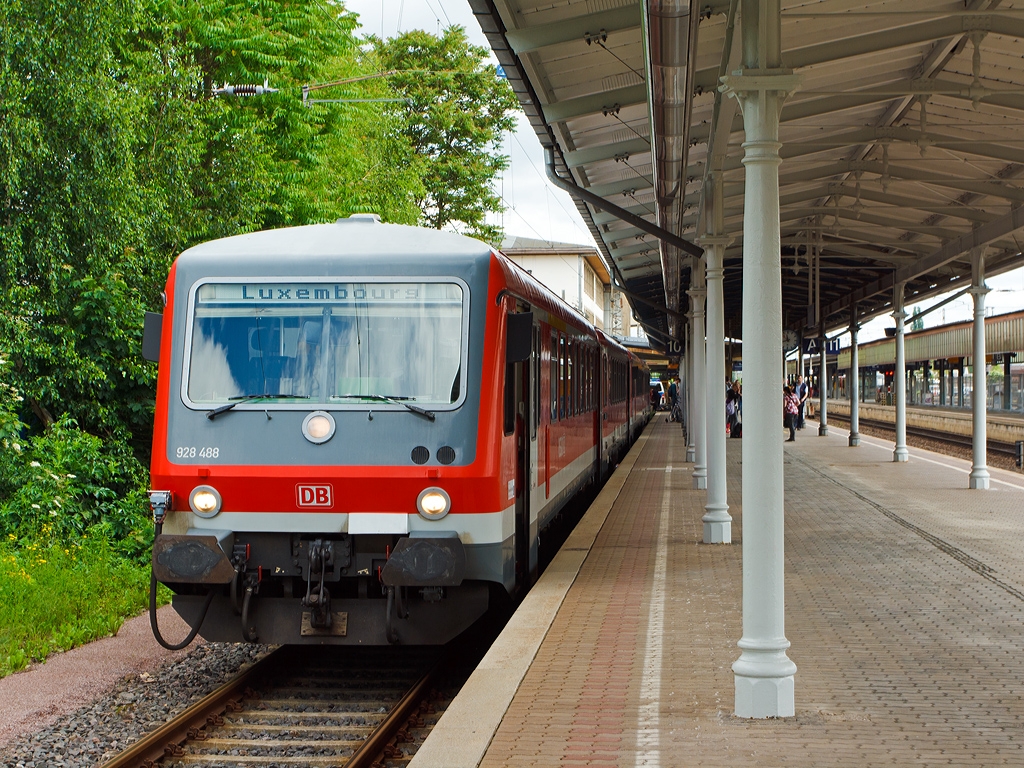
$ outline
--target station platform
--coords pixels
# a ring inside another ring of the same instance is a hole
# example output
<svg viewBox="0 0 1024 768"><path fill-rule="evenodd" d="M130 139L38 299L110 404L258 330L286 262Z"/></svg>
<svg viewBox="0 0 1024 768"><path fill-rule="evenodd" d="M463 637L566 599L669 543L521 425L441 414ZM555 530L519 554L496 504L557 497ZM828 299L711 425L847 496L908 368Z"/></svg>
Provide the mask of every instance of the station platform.
<svg viewBox="0 0 1024 768"><path fill-rule="evenodd" d="M727 440L732 545L701 544L704 491L694 490L681 429L659 416L646 430L410 764L411 768L458 768L464 766L851 766L1024 765L1024 475L993 469L990 491L967 490L969 463L911 447L909 463L892 463L892 444L864 435L858 448L847 447L847 432L832 426L822 438L810 421L794 443L785 443L786 565L786 632L796 666L796 717L752 721L733 716L733 662L740 656L742 551L741 440Z"/></svg>

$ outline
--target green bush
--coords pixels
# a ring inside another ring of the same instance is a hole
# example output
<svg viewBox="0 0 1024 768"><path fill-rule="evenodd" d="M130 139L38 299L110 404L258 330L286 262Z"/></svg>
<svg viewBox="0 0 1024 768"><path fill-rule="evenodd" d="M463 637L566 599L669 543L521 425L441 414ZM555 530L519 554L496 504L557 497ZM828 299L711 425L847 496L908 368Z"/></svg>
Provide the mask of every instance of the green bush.
<svg viewBox="0 0 1024 768"><path fill-rule="evenodd" d="M19 538L34 539L46 530L44 540L66 545L75 542L88 533L102 533L111 541L121 542L127 555L140 554L147 546L146 533L148 529L144 470L122 441L105 446L102 440L79 429L72 420L64 418L41 434L17 441L18 450L9 449L2 471L7 494L0 497L0 535L14 535Z"/></svg>

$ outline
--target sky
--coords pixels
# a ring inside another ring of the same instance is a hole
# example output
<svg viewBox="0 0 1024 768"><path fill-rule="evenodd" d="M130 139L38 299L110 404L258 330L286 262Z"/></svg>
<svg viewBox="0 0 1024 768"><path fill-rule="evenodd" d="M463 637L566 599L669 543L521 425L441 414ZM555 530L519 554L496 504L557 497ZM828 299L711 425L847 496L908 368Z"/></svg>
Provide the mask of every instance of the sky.
<svg viewBox="0 0 1024 768"><path fill-rule="evenodd" d="M568 194L554 187L545 179L543 149L525 117L520 116L518 130L506 133L502 152L510 157L510 167L495 185L508 210L491 220L501 225L507 235L570 243L593 245L593 240ZM490 49L466 0L345 0L345 7L358 14L365 33L388 37L413 29L421 29L436 34L451 24L465 26L470 42ZM986 299L986 315L993 315L1024 309L1024 268L985 281L991 290ZM973 319L973 297L966 295L923 318L926 328ZM891 316L883 316L863 324L858 340L862 343L884 337L886 328L895 325ZM906 301L906 311L911 315L917 306L924 310L942 300L942 296L926 301ZM844 335L843 346L849 345L849 335Z"/></svg>

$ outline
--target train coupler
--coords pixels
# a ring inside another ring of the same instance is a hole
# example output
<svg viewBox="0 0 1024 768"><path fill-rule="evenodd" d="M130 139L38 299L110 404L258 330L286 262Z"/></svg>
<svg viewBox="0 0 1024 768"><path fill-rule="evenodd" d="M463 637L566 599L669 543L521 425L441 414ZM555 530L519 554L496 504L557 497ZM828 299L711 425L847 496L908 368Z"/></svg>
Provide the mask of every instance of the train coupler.
<svg viewBox="0 0 1024 768"><path fill-rule="evenodd" d="M326 572L333 569L334 553L334 542L317 539L309 547L308 565L306 572L307 592L302 601L302 606L310 609L309 618L310 626L317 629L330 628L332 621L330 603L330 594L325 585ZM314 592L314 581L319 577L317 587Z"/></svg>

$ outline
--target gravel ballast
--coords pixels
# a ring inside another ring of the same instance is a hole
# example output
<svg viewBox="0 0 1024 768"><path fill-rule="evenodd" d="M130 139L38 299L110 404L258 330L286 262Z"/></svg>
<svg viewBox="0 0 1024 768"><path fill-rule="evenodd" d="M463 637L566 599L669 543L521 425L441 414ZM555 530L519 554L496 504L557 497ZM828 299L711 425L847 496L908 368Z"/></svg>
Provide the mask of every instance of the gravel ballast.
<svg viewBox="0 0 1024 768"><path fill-rule="evenodd" d="M100 764L228 680L267 651L268 646L198 642L185 651L169 652L160 647L151 635L147 615L128 620L117 635L53 656L45 663L0 680L0 765L16 768L85 768ZM161 630L172 639L185 635L185 625L166 607L160 610Z"/></svg>

